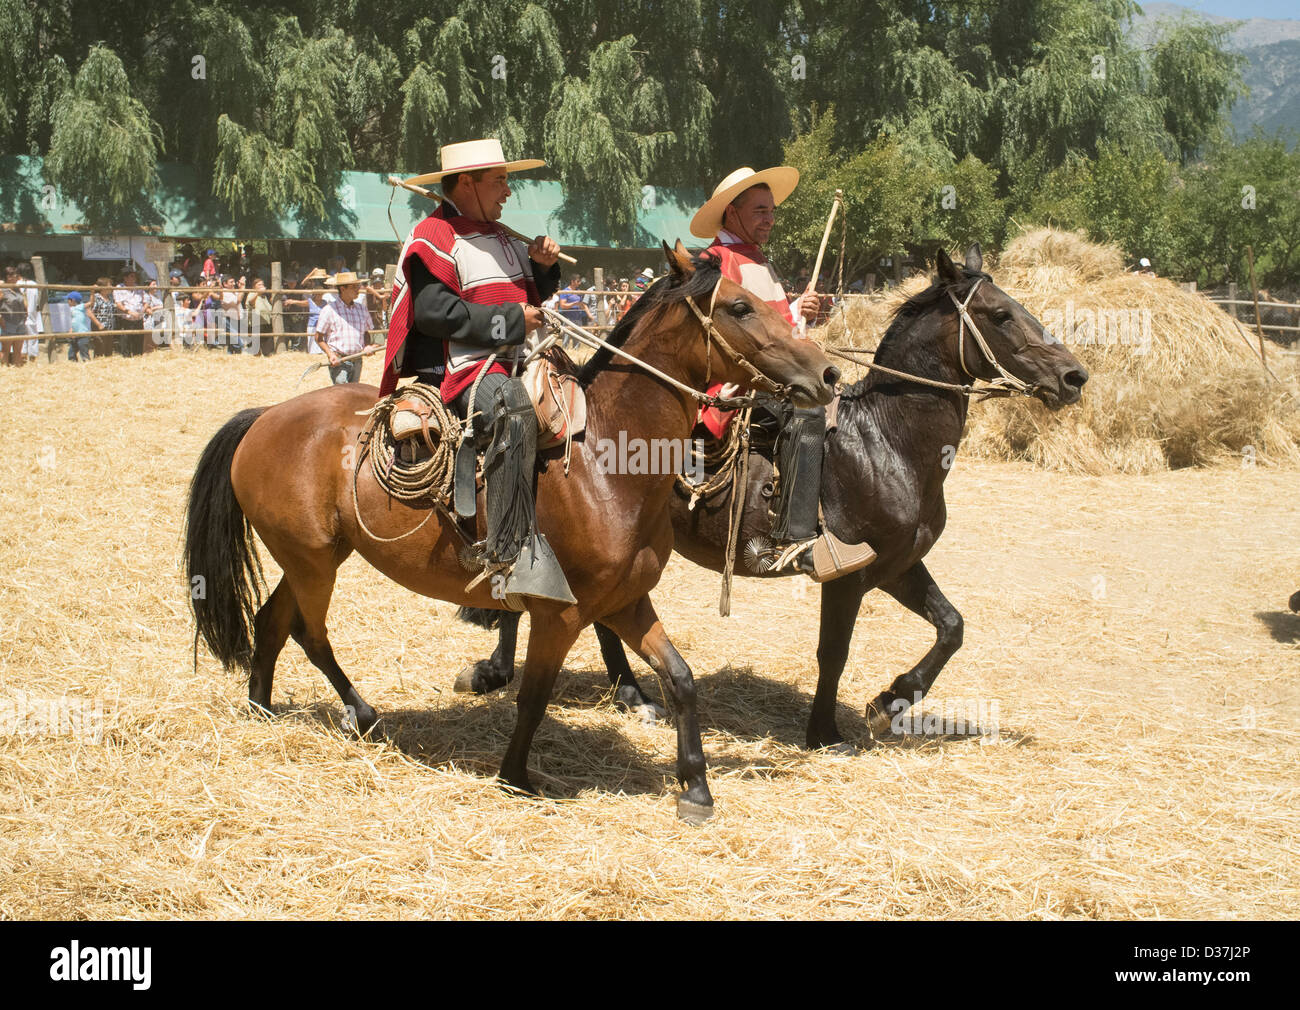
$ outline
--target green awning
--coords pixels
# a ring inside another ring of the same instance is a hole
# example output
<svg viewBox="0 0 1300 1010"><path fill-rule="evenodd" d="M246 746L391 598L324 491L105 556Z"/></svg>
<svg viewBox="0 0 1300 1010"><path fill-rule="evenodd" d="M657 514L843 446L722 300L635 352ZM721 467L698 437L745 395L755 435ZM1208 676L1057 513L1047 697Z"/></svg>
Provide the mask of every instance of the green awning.
<svg viewBox="0 0 1300 1010"><path fill-rule="evenodd" d="M325 240L332 241L399 242L435 205L430 199L387 185L385 173L345 172L323 222L310 222L288 214L239 227L188 166L165 164L159 166L160 189L153 203L158 214L151 220L141 220L130 233L164 239ZM689 219L708 195L703 191L646 186L632 243L621 243L583 211L580 199L566 202L560 182L519 178L510 180L512 192L503 221L524 234L550 234L561 246L579 248L657 248L660 242L691 241ZM0 233L72 237L88 233L77 205L48 187L41 173L42 159L28 156L0 157Z"/></svg>

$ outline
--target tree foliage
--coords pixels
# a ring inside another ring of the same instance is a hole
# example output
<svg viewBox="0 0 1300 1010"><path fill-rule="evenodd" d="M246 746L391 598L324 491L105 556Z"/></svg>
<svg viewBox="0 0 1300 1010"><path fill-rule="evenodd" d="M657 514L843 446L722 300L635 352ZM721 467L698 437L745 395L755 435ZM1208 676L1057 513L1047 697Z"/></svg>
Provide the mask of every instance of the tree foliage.
<svg viewBox="0 0 1300 1010"><path fill-rule="evenodd" d="M156 161L161 144L158 129L142 103L132 97L123 64L110 49L95 46L81 66L72 85L57 98L52 111L52 136L44 167L48 178L77 201L92 228L111 228L129 217L157 186Z"/></svg>
<svg viewBox="0 0 1300 1010"><path fill-rule="evenodd" d="M69 18L66 5L0 0L0 136L7 150L46 155L61 188L99 221L139 212L160 154L190 166L236 218L248 226L286 211L312 221L333 216L340 171L415 172L435 169L441 145L478 136L499 136L508 157L545 157L539 177L559 179L566 189L565 215L629 242L648 186L705 188L742 164L761 168L787 156L804 168L804 184L784 212L776 240L806 260L837 184L849 202L852 257L861 264L919 242L997 242L1008 215L1060 220L1198 264L1225 254L1189 240L1170 245L1157 229L1179 229L1180 213L1162 211L1145 227L1123 216L1149 213L1158 194L1211 189L1196 167L1207 158L1224 159L1223 114L1240 92L1240 59L1225 50L1230 27L1173 21L1144 49L1129 36L1134 0L1020 0L1016 3L829 0L680 0L631 4L586 0L395 0L381 11L349 0L177 0L150 9L104 0ZM1123 187L1124 161L1142 168L1129 189Z"/></svg>

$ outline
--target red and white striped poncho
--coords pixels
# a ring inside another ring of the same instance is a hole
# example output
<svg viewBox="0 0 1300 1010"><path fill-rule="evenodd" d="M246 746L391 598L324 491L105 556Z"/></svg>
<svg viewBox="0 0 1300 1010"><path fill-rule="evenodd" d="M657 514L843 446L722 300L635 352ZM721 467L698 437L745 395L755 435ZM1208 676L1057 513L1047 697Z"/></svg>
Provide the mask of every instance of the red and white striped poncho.
<svg viewBox="0 0 1300 1010"><path fill-rule="evenodd" d="M414 310L409 288L411 258L417 256L431 275L469 303L484 305L516 303L541 304L525 244L507 235L496 223L476 221L461 214L453 203L445 199L435 211L413 228L401 250L391 306L384 370L380 390L381 397L393 392L400 377L413 373L403 370L405 343L413 330ZM440 390L443 401L449 403L473 382L492 350L456 341L444 341L447 373ZM522 348L515 346L500 354L490 371L506 374Z"/></svg>
<svg viewBox="0 0 1300 1010"><path fill-rule="evenodd" d="M786 319L793 329L796 321L793 309L798 303L788 301L776 272L758 245L744 242L728 230L721 229L714 241L702 254L718 259L723 275L763 300ZM722 438L735 411L724 411L710 406L700 409L699 419L715 438ZM724 385L719 383L708 388L710 394L717 395Z"/></svg>

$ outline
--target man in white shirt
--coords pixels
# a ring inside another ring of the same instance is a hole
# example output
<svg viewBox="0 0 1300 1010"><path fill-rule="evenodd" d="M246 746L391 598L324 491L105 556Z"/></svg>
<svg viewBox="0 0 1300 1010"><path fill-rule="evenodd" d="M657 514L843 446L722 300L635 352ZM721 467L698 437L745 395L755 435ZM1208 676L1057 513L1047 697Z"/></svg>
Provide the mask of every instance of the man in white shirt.
<svg viewBox="0 0 1300 1010"><path fill-rule="evenodd" d="M379 350L381 345L369 343L368 332L373 326L369 311L357 301L361 286L360 279L352 271L341 271L333 277L338 297L322 307L317 318L314 336L317 344L328 357L331 381L335 384L359 382L363 362L360 357L345 361L341 359L361 353L371 354Z"/></svg>
<svg viewBox="0 0 1300 1010"><path fill-rule="evenodd" d="M133 266L128 265L122 272L121 281L114 290L113 296L116 312L116 327L122 330L140 330L139 334L126 334L118 337L120 352L124 358L143 354L143 330L145 310L144 298L141 291L137 289L137 274Z"/></svg>

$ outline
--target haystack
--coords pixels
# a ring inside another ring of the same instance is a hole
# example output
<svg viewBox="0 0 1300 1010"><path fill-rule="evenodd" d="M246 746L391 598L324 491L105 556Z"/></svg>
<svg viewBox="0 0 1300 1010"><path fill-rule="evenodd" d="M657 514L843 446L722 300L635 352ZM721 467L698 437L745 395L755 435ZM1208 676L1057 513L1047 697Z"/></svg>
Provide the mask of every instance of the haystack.
<svg viewBox="0 0 1300 1010"><path fill-rule="evenodd" d="M1300 410L1296 366L1275 352L1268 363L1280 381L1269 379L1250 335L1214 303L1163 278L1125 273L1119 249L1093 243L1080 234L1038 228L1016 238L990 268L995 281L1049 327L1083 363L1091 375L1081 404L1053 413L1038 403L1019 399L984 402L973 409L962 450L985 458L1028 460L1047 468L1086 473L1141 473L1199 465L1300 464ZM874 347L896 306L928 282L917 276L878 299L859 299L848 312L847 338L854 346ZM846 339L843 324L829 329L829 344Z"/></svg>

